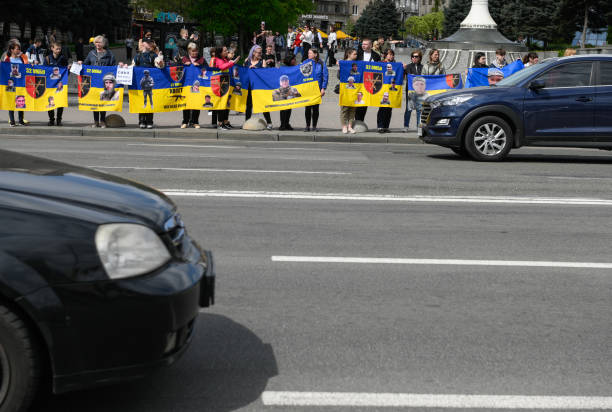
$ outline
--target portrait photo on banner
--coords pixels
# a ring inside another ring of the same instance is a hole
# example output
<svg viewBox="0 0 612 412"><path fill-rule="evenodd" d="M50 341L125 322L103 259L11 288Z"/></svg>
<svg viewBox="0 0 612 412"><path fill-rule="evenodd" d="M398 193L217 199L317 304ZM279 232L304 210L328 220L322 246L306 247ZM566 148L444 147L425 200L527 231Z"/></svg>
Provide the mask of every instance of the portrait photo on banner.
<svg viewBox="0 0 612 412"><path fill-rule="evenodd" d="M53 108L68 107L68 88L64 86L68 84L68 69L65 67L18 64L3 61L0 65L0 110L48 111Z"/></svg>
<svg viewBox="0 0 612 412"><path fill-rule="evenodd" d="M340 61L340 95L339 104L343 106L364 106L401 108L404 71L402 63L390 62Z"/></svg>
<svg viewBox="0 0 612 412"><path fill-rule="evenodd" d="M80 74L77 79L77 85L79 110L90 111L122 111L123 106L124 86L117 83L117 68L114 66L83 66Z"/></svg>

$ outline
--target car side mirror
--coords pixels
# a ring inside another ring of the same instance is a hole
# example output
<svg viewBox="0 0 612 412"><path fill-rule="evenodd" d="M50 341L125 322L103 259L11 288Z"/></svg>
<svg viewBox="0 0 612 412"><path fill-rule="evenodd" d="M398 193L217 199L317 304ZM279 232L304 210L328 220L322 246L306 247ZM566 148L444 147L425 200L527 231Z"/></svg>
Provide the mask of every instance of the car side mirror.
<svg viewBox="0 0 612 412"><path fill-rule="evenodd" d="M537 80L533 80L529 85L529 88L532 90L537 90L545 88L545 83L544 81L540 79L535 79Z"/></svg>

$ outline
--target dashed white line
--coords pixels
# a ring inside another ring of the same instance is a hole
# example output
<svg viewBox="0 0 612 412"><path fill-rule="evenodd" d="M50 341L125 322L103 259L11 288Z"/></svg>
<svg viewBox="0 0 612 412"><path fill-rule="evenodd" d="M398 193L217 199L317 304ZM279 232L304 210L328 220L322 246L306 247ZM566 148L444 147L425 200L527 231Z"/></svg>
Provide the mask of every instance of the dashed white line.
<svg viewBox="0 0 612 412"><path fill-rule="evenodd" d="M97 166L88 166L86 167L97 169L112 169L135 170L148 170L171 171L177 171L181 172L185 171L204 172L220 172L243 173L256 173L279 174L302 174L325 175L351 175L352 173L348 172L316 171L292 170L270 170L248 169L230 169L208 168L175 168L153 167L118 166Z"/></svg>
<svg viewBox="0 0 612 412"><path fill-rule="evenodd" d="M441 394L380 393L315 392L296 392L264 391L262 395L262 403L267 406L312 406L361 407L432 408L472 408L495 409L519 409L544 410L548 409L567 410L571 409L590 410L612 409L612 397L604 396L534 396L500 395Z"/></svg>
<svg viewBox="0 0 612 412"><path fill-rule="evenodd" d="M362 257L341 257L319 256L271 256L271 261L276 262L309 263L378 264L415 265L442 265L465 266L495 266L518 267L570 268L608 269L612 269L612 263L592 262L548 261L523 261L501 260L479 260L457 259L431 259L409 258L384 258Z"/></svg>
<svg viewBox="0 0 612 412"><path fill-rule="evenodd" d="M331 193L303 192L242 191L202 190L177 189L160 189L169 196L196 197L262 198L305 200L350 201L397 202L416 203L420 202L433 203L459 203L492 204L541 205L568 206L574 205L581 206L612 206L612 199L590 198L561 198L527 197L485 196L439 196L417 195L412 196L390 195Z"/></svg>

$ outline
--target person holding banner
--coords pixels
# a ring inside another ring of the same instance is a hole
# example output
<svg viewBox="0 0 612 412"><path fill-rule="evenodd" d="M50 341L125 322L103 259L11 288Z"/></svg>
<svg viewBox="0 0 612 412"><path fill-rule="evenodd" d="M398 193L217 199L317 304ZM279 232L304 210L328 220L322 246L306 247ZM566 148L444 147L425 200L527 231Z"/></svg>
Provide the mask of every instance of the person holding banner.
<svg viewBox="0 0 612 412"><path fill-rule="evenodd" d="M81 64L96 66L116 66L117 62L111 51L106 49L107 44L107 40L103 35L99 35L94 38L94 44L95 48L89 52L86 58L83 62L78 61ZM98 127L105 128L106 112L104 111L93 111L94 123L91 127Z"/></svg>
<svg viewBox="0 0 612 412"><path fill-rule="evenodd" d="M28 59L26 55L21 52L21 47L20 42L16 39L9 40L6 56L4 61L9 62L15 65L19 68L21 64L28 64ZM25 108L25 96L15 96L16 108ZM16 127L14 111L12 110L8 110L9 118L9 123L11 127ZM24 111L18 111L18 124L24 126L27 124L24 118Z"/></svg>
<svg viewBox="0 0 612 412"><path fill-rule="evenodd" d="M421 50L416 49L411 54L411 63L404 65L405 74L407 79L409 79L409 75L416 75L421 76L423 68L422 59L422 54ZM409 125L412 111L407 103L404 115L404 132L408 132ZM407 85L406 90L406 100L408 103L409 91L410 89ZM416 123L419 123L420 112L417 112Z"/></svg>
<svg viewBox="0 0 612 412"><path fill-rule="evenodd" d="M486 56L484 52L477 52L474 57L472 68L488 68L487 64L486 63Z"/></svg>
<svg viewBox="0 0 612 412"><path fill-rule="evenodd" d="M187 66L192 65L198 67L202 67L206 68L207 65L203 57L199 55L199 51L197 45L193 42L188 44L187 49L187 55L182 57L182 61L183 65ZM183 110L183 118L181 128L192 127L199 129L199 120L200 110Z"/></svg>
<svg viewBox="0 0 612 412"><path fill-rule="evenodd" d="M283 131L286 130L293 130L293 128L290 124L290 120L292 109L280 110L280 120L281 124L280 125L279 130ZM295 56L292 52L288 52L283 62L284 66L296 66L297 62Z"/></svg>
<svg viewBox="0 0 612 412"><path fill-rule="evenodd" d="M502 48L498 48L495 53L496 54L496 58L489 66L489 68L493 68L502 69L506 66L508 65L508 63L505 58L506 54L506 50Z"/></svg>
<svg viewBox="0 0 612 412"><path fill-rule="evenodd" d="M377 115L377 123L378 133L389 133L391 129L389 129L392 113L392 107L379 107ZM388 49L385 54L384 62L391 63L395 62L395 55L394 50ZM381 104L390 104L389 97L389 93L385 91ZM391 76L395 76L395 72L392 72L390 63L387 67L387 74Z"/></svg>
<svg viewBox="0 0 612 412"><path fill-rule="evenodd" d="M522 60L524 64L524 67L528 67L532 65L538 64L539 60L539 55L535 52L529 52L524 56Z"/></svg>
<svg viewBox="0 0 612 412"><path fill-rule="evenodd" d="M355 121L356 107L350 106L341 106L341 111L340 118L342 126L342 132L345 134L349 133L354 134L356 133L351 124ZM356 60L358 53L354 48L346 48L344 56L344 60ZM337 71L338 79L340 79L340 70Z"/></svg>
<svg viewBox="0 0 612 412"><path fill-rule="evenodd" d="M224 47L217 47L215 51L215 57L213 62L211 62L211 67L215 68L219 70L224 71L231 69L235 63L239 62L240 56L236 57L233 61L228 59L228 51L227 47L223 46ZM229 130L233 128L229 121L229 112L228 108L223 110L218 110L217 113L218 129ZM259 47L260 52L261 54L261 47Z"/></svg>
<svg viewBox="0 0 612 412"><path fill-rule="evenodd" d="M440 54L438 49L432 49L429 53L429 58L427 63L423 66L422 75L437 75L446 74L446 71L440 60Z"/></svg>
<svg viewBox="0 0 612 412"><path fill-rule="evenodd" d="M356 60L369 61L380 61L380 55L372 49L372 40L368 38L364 38L362 42L362 46L358 53ZM355 119L360 121L364 121L367 111L367 106L365 106L356 108Z"/></svg>
<svg viewBox="0 0 612 412"><path fill-rule="evenodd" d="M163 68L165 65L164 61L155 53L156 47L155 42L149 38L145 38L142 42L142 51L135 56L133 62L136 67L156 68ZM153 79L146 69L140 83L144 98L144 105L146 106L148 95L151 108L153 107L152 95L153 85ZM139 113L139 127L151 129L153 128L153 123L154 113Z"/></svg>
<svg viewBox="0 0 612 412"><path fill-rule="evenodd" d="M262 48L257 45L253 45L250 51L249 55L245 61L244 66L251 69L262 68L266 68L267 64L262 55ZM253 104L252 101L252 91L250 86L248 92L245 115L245 121L250 119L252 115ZM263 112L264 117L266 121L268 130L272 130L272 122L271 117L269 112Z"/></svg>
<svg viewBox="0 0 612 412"><path fill-rule="evenodd" d="M316 79L318 82L321 95L322 98L325 94L328 82L328 69L320 57L319 50L310 48L308 52L308 59L305 63L310 61L314 64L317 64L321 66L320 76ZM319 131L317 126L319 115L319 109L320 103L315 105L307 106L305 108L305 116L306 124L305 133L310 131L311 120L314 133Z"/></svg>
<svg viewBox="0 0 612 412"><path fill-rule="evenodd" d="M68 67L68 61L64 54L62 54L62 47L61 43L57 41L51 44L51 52L45 59L45 63L47 66L64 67ZM49 110L48 113L49 119L48 126L52 126L55 124L58 126L62 126L62 121L63 107L58 107L57 110L57 117L56 117L53 109ZM61 80L57 83L61 84Z"/></svg>

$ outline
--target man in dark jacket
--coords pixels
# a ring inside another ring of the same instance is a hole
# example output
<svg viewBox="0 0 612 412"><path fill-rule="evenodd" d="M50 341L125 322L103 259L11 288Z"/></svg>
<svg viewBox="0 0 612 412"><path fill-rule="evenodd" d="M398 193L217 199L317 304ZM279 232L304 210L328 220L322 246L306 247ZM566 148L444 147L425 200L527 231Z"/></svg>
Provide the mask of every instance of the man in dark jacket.
<svg viewBox="0 0 612 412"><path fill-rule="evenodd" d="M422 52L419 50L414 50L411 54L411 63L404 66L406 78L409 79L408 75L421 75L423 67L422 63ZM410 119L412 111L407 103L406 108L404 116L404 132L408 132L409 124ZM408 102L409 91L409 87L407 82L406 87L406 92L407 100ZM418 126L420 112L421 111L417 110L417 117L416 122Z"/></svg>
<svg viewBox="0 0 612 412"><path fill-rule="evenodd" d="M372 43L371 39L364 38L362 42L362 46L360 50L358 50L357 60L368 61L380 61L380 55L372 50ZM367 106L356 107L355 120L364 121L367 111Z"/></svg>
<svg viewBox="0 0 612 412"><path fill-rule="evenodd" d="M45 58L45 63L47 66L62 67L68 67L68 60L62 52L62 47L61 43L57 42L51 44L50 48L50 52ZM57 107L57 119L55 115L53 108L48 111L49 120L48 125L52 126L56 124L61 127L62 123L63 107ZM53 80L60 80L61 84L61 77L58 79ZM55 68L54 73L55 75Z"/></svg>

